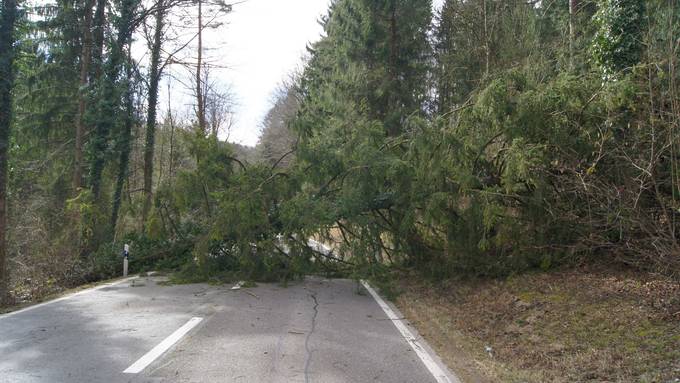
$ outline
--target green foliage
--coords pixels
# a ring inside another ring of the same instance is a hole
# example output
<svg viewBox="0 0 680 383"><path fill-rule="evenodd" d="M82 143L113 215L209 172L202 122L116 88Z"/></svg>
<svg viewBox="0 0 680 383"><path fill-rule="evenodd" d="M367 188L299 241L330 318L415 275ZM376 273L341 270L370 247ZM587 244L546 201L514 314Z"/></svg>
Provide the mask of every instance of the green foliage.
<svg viewBox="0 0 680 383"><path fill-rule="evenodd" d="M100 227L103 223L105 219L104 213L100 210L100 205L96 203L95 199L91 191L87 190L80 190L79 194L73 198L66 200L65 211L74 218L74 226L75 230L78 234L78 244L77 248L83 247L90 243L94 242L101 233Z"/></svg>
<svg viewBox="0 0 680 383"><path fill-rule="evenodd" d="M88 259L92 266L87 279L94 280L107 279L122 275L123 256L122 251L125 243L130 246L129 265L130 272L134 274L150 271L173 271L178 270L190 263L193 243L185 240L155 239L133 233L119 240L102 244Z"/></svg>
<svg viewBox="0 0 680 383"><path fill-rule="evenodd" d="M602 70L606 77L611 77L622 70L630 68L639 62L643 51L643 40L642 36L646 26L645 7L645 1L639 0L599 0L598 5L598 10L593 19L598 29L593 38L592 51L593 57L596 63Z"/></svg>
<svg viewBox="0 0 680 383"><path fill-rule="evenodd" d="M206 137L194 132L185 135L190 155L196 159L196 166L193 170L181 171L171 185L166 185L157 190L154 213L147 226L147 231L160 238L178 238L189 244L186 257L177 278L182 281L207 280L229 280L235 278L250 280L288 280L297 278L316 268L307 258L300 256L304 250L299 246L282 220L281 201L289 194L290 182L288 176L264 164L258 164L242 167L234 158L230 146L219 142L214 136Z"/></svg>
<svg viewBox="0 0 680 383"><path fill-rule="evenodd" d="M391 46L391 34L370 34L380 28L380 9L349 1L336 3L326 22L327 36L315 45L301 83L302 104L293 125L302 138L296 158L302 186L283 210L292 223L330 235L332 230L340 230L343 242L337 252L352 256L355 268L367 269L384 264L413 266L436 278L456 273L500 275L532 268L546 268L597 254L600 250L630 246L624 236L637 234L641 224L652 217L635 210L633 201L617 193L639 172L623 152L635 145L642 152L648 139L630 130L630 124L644 124L645 113L639 107L640 90L645 88L638 78L620 76L617 82L602 86L601 77L579 65L581 72L561 71L561 62L568 45L559 42L559 22L567 23L566 9L555 10L514 2L451 1L445 2L436 30L436 79L440 118L420 114L429 107L425 102L408 112L381 102L367 87L382 72L390 82L390 56L375 56L369 47ZM641 32L647 25L640 21L634 26L617 30L623 39L607 41L617 64L639 58ZM643 18L643 7L632 13L597 14L602 23L619 23L622 16ZM425 50L402 57L406 68L418 68L418 58L428 56ZM416 80L406 94L420 94L416 82L426 82L415 69L406 72ZM591 28L580 28L579 40L595 35L594 45L601 44ZM423 21L415 18L396 23L413 32L408 26ZM654 194L644 186L637 196ZM592 15L592 7L585 5L581 12ZM632 4L607 3L609 8ZM391 113L402 113L399 119L390 118ZM636 49L624 40L637 42Z"/></svg>
<svg viewBox="0 0 680 383"><path fill-rule="evenodd" d="M19 273L65 285L119 274L122 244L132 245L130 270L177 270L175 281L287 281L311 273L369 278L388 287L390 268L412 267L435 279L457 274L497 276L603 258L677 274L680 200L677 146L678 106L677 36L680 29L680 8L672 2L615 0L579 3L576 14L569 14L568 2L447 0L434 22L430 0L336 0L322 21L325 37L311 45L304 71L282 93L268 117L260 149L249 151L207 136L190 123L177 123L170 114L163 125L156 126L152 187L153 203L144 222L139 218L149 206L140 194L140 131L147 83L127 54L142 5L138 0L121 0L110 3L101 53L92 52L92 66L83 80L80 75L83 46L83 4L59 3L40 22L25 22L21 28L9 166L10 256L20 264L29 264ZM72 187L74 117L80 113L78 98L84 95L88 182L85 188ZM309 238L334 245L330 254L308 244ZM264 161L243 160L245 153L261 153Z"/></svg>
<svg viewBox="0 0 680 383"><path fill-rule="evenodd" d="M411 225L416 217L408 209L413 169L404 158L406 138L422 124L427 91L427 73L431 54L427 38L431 17L431 3L427 1L406 2L392 1L372 2L351 0L334 3L324 26L328 36L313 46L313 53L300 83L302 100L298 114L291 124L301 137L294 172L300 190L282 208L284 221L292 228L308 235L319 231L328 236L332 228L339 228L348 241L337 250L343 256L351 256L357 267L362 268L382 262L418 241Z"/></svg>
<svg viewBox="0 0 680 383"><path fill-rule="evenodd" d="M122 244L112 242L110 243L106 243L99 247L91 256L92 268L91 278L94 280L101 280L119 276L122 275L123 259L121 252ZM133 268L132 270L137 270Z"/></svg>

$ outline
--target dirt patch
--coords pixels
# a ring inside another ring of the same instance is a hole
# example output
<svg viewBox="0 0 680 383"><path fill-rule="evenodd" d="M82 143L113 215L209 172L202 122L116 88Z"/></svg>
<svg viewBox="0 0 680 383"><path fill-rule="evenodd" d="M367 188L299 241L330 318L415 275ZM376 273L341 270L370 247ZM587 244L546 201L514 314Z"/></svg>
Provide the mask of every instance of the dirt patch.
<svg viewBox="0 0 680 383"><path fill-rule="evenodd" d="M398 277L400 294L396 304L464 382L489 381L516 382L680 382L680 284L656 275L579 269L552 273L526 274L502 280L452 280L435 284L424 281L412 273Z"/></svg>

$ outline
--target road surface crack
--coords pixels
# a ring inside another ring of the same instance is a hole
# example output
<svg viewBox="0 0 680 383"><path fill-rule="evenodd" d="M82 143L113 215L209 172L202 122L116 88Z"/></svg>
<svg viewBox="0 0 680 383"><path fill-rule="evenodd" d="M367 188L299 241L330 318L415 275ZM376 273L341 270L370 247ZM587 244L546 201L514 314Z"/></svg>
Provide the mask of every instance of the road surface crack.
<svg viewBox="0 0 680 383"><path fill-rule="evenodd" d="M306 355L304 372L305 378L305 383L309 383L309 368L311 361L312 356L312 352L309 346L309 342L311 337L315 330L316 326L316 321L318 313L318 306L319 304L315 292L309 295L313 299L314 303L313 309L314 311L312 319L311 331L307 335L305 341L305 345Z"/></svg>

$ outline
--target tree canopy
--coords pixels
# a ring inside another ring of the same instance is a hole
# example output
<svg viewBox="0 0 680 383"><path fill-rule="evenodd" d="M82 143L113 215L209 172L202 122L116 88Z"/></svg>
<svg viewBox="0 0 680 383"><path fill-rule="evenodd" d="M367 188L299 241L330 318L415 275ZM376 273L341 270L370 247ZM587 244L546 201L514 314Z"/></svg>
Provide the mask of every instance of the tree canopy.
<svg viewBox="0 0 680 383"><path fill-rule="evenodd" d="M265 120L259 147L246 148L221 140L219 132L233 114L228 90L219 89L203 56L202 29L220 26L204 16L231 13L231 5L178 0L69 0L38 8L3 0L0 48L0 216L0 234L7 237L6 257L0 247L2 291L15 300L36 298L56 288L116 275L121 243L131 243L136 255L131 266L136 269L167 268L190 280L239 277L266 280L285 280L316 272L355 276L377 275L391 268L411 268L435 278L463 275L495 276L597 260L680 276L678 137L680 106L677 65L679 60L680 8L675 1L606 0L542 2L510 0L448 0L435 12L430 0L334 0L322 20L323 38L310 44L302 71L283 83ZM182 118L172 105L159 105L158 95L169 79L163 72L167 65L184 65L192 78L187 85L194 97L193 115ZM193 15L198 46L184 63L174 57L193 42L172 40L167 33L177 10ZM148 61L136 61L130 51L135 40L146 39Z"/></svg>

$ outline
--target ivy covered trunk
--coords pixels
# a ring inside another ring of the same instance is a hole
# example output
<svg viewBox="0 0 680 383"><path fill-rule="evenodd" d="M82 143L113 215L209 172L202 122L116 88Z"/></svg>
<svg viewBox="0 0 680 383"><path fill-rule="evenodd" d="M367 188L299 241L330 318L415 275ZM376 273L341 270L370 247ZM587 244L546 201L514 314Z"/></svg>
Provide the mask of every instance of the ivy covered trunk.
<svg viewBox="0 0 680 383"><path fill-rule="evenodd" d="M149 84L147 110L146 133L144 152L144 198L142 214L142 229L147 220L152 204L152 195L155 141L159 86L161 75L160 58L162 41L164 10L163 0L157 2L158 9L156 12L156 22L152 47L149 74Z"/></svg>

